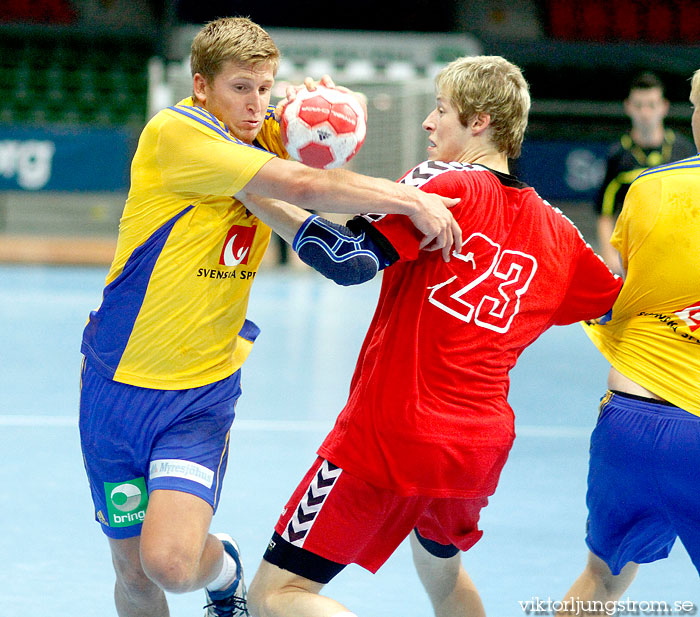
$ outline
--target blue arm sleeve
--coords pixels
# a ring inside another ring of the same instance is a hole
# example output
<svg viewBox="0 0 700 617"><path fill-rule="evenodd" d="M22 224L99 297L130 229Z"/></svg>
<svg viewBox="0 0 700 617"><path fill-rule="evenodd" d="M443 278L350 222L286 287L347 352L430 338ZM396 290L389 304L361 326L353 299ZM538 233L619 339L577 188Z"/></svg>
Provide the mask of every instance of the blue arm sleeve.
<svg viewBox="0 0 700 617"><path fill-rule="evenodd" d="M295 236L292 246L302 260L322 274L338 284L347 286L363 283L373 278L379 271L397 261L399 256L388 240L372 227L371 223L359 217L348 222L348 226L339 225L312 214L300 228Z"/></svg>

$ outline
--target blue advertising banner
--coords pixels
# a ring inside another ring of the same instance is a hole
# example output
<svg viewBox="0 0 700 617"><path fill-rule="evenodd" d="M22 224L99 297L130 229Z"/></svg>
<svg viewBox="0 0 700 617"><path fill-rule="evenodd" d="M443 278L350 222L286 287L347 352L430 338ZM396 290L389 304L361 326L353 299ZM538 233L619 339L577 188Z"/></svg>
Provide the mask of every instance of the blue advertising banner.
<svg viewBox="0 0 700 617"><path fill-rule="evenodd" d="M518 178L534 187L540 196L551 201L592 201L604 178L607 153L611 146L611 142L593 142L546 140L526 140L523 146L521 158L516 161L515 172Z"/></svg>
<svg viewBox="0 0 700 617"><path fill-rule="evenodd" d="M130 161L133 154L133 134L126 129L42 128L0 126L0 190L53 191L128 191Z"/></svg>
<svg viewBox="0 0 700 617"><path fill-rule="evenodd" d="M127 191L129 186L129 169L135 146L135 136L127 129L35 128L12 126L0 126L0 190L25 191ZM543 198L554 201L591 201L604 177L606 154L611 144L605 142L592 142L545 140L526 140L523 146L522 156L515 164L514 171L518 177L534 187Z"/></svg>

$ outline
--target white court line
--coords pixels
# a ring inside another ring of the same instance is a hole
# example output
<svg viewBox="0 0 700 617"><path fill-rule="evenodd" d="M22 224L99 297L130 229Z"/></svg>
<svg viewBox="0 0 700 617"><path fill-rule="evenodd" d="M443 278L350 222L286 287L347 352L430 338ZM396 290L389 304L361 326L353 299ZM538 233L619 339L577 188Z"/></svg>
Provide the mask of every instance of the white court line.
<svg viewBox="0 0 700 617"><path fill-rule="evenodd" d="M273 431L289 433L298 433L327 432L333 427L333 421L300 421L236 419L233 426L233 431ZM0 427L77 427L77 417L67 416L32 415L8 414L0 416ZM548 426L525 425L517 427L516 432L518 437L537 438L569 438L588 437L592 429L584 427Z"/></svg>

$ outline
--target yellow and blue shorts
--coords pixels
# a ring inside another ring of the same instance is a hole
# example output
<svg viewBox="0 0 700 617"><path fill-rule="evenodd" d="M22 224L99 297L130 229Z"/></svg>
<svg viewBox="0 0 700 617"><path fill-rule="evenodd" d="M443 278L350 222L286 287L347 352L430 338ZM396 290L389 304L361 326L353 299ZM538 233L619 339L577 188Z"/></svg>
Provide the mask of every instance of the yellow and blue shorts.
<svg viewBox="0 0 700 617"><path fill-rule="evenodd" d="M586 541L592 552L605 561L615 575L629 562L648 563L667 557L676 539L680 538L700 574L700 493L697 489L700 464L700 417L664 402L617 392L608 392L602 400L599 418L591 439L587 500L589 513Z"/></svg>
<svg viewBox="0 0 700 617"><path fill-rule="evenodd" d="M229 431L235 415L235 405L241 393L240 370L228 378L205 386L183 390L160 390L137 387L113 381L103 376L95 369L90 360L85 359L82 370L79 425L82 451L95 509L95 517L108 537L120 539L140 535L150 492L156 489L181 491L200 497L216 511L228 458Z"/></svg>

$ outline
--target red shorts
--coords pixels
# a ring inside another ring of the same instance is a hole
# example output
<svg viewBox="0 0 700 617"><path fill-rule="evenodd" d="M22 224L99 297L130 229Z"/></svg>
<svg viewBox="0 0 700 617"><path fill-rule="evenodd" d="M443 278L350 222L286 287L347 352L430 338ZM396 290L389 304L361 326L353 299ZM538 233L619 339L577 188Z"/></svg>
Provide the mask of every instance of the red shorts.
<svg viewBox="0 0 700 617"><path fill-rule="evenodd" d="M325 583L345 565L355 563L375 573L414 528L422 538L465 551L472 547L483 535L478 526L480 511L488 502L486 497L473 499L414 496L400 496L389 490L373 486L319 457L307 473L287 504L275 528L276 533L265 555L267 561L312 580ZM323 569L326 561L334 562L329 565L330 578L315 570Z"/></svg>

